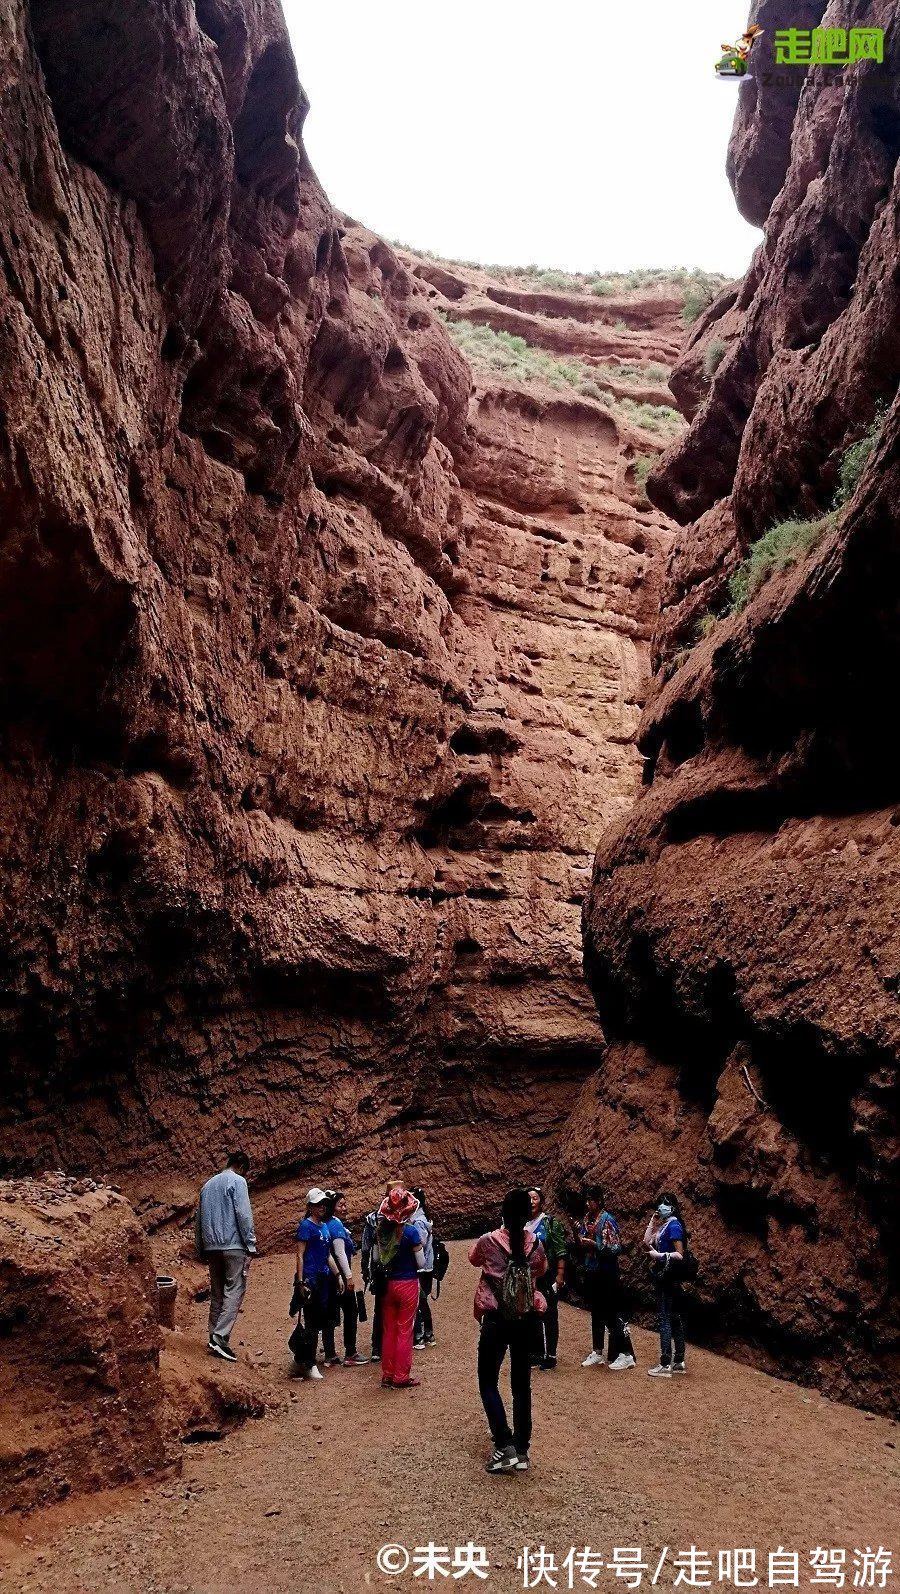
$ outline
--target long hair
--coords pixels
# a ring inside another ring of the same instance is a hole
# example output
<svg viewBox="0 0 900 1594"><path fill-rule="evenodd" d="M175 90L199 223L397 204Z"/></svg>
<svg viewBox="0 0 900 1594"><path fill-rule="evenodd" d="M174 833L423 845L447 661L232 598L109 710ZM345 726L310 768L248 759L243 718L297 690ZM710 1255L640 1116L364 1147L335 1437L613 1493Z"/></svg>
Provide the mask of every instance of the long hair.
<svg viewBox="0 0 900 1594"><path fill-rule="evenodd" d="M525 1227L531 1216L531 1204L528 1190L522 1187L518 1187L509 1191L503 1200L502 1213L503 1225L509 1237L511 1254L514 1260L521 1262L525 1260Z"/></svg>

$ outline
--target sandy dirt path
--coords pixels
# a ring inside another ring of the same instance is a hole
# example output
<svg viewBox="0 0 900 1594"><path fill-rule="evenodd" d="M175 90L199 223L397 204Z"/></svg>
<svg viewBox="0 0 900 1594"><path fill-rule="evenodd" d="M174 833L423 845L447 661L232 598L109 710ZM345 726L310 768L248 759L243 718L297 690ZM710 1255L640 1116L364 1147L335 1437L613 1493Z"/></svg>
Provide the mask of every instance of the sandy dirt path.
<svg viewBox="0 0 900 1594"><path fill-rule="evenodd" d="M711 1586L719 1589L718 1550L755 1547L762 1588L768 1585L767 1553L780 1547L801 1552L799 1587L810 1587L809 1550L817 1546L847 1549L847 1590L852 1588L854 1548L888 1546L897 1568L886 1587L900 1594L900 1460L898 1427L707 1352L689 1350L689 1377L665 1382L645 1377L656 1343L652 1335L635 1332L640 1368L624 1375L579 1366L588 1346L586 1317L574 1308L562 1307L561 1365L555 1374L536 1374L533 1468L529 1476L486 1476L487 1437L474 1379L475 1325L470 1312L474 1276L459 1244L434 1317L438 1345L415 1358L423 1386L415 1391L381 1391L377 1367L331 1370L319 1385L287 1381L289 1258L272 1256L256 1264L235 1340L272 1383L273 1409L217 1443L184 1446L184 1475L176 1481L123 1491L32 1519L0 1542L1 1588L69 1594L210 1594L239 1589L255 1594L349 1594L355 1590L459 1586L504 1591L527 1586L516 1562L526 1544L553 1552L559 1569L531 1586L589 1588L576 1569L571 1582L562 1561L570 1547L591 1546L607 1562L615 1546L641 1546L646 1589L667 1545L658 1587L674 1586L674 1556L694 1544L713 1554ZM432 1541L453 1550L470 1542L486 1550L489 1576L385 1576L376 1567L376 1552L389 1541L413 1550ZM627 1582L605 1568L594 1587L625 1590ZM204 1307L191 1307L201 1356Z"/></svg>

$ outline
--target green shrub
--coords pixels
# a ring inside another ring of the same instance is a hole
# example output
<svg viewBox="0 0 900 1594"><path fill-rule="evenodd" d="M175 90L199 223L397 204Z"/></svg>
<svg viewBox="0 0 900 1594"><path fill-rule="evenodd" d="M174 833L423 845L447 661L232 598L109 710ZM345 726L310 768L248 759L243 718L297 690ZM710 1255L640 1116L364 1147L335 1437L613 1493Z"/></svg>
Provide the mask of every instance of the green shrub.
<svg viewBox="0 0 900 1594"><path fill-rule="evenodd" d="M836 507L846 504L854 494L866 465L878 442L884 425L886 405L882 402L877 405L873 419L865 433L854 443L843 451L839 468L839 482L834 501Z"/></svg>
<svg viewBox="0 0 900 1594"><path fill-rule="evenodd" d="M654 463L653 457L645 454L636 455L632 464L636 483L641 492L646 493L647 480Z"/></svg>
<svg viewBox="0 0 900 1594"><path fill-rule="evenodd" d="M522 383L539 381L559 390L572 389L602 403L611 412L667 439L682 427L682 417L670 406L639 403L627 398L618 399L603 390L595 378L614 368L591 366L579 360L562 358L529 344L523 337L464 320L454 320L439 309L439 313L449 334L474 367L498 372ZM640 371L640 364L634 364L634 372Z"/></svg>
<svg viewBox="0 0 900 1594"><path fill-rule="evenodd" d="M726 352L727 344L721 339L714 339L706 347L703 358L703 367L704 373L708 379L712 378Z"/></svg>
<svg viewBox="0 0 900 1594"><path fill-rule="evenodd" d="M645 403L638 403L628 398L623 398L616 401L616 408L636 425L650 431L668 436L672 436L682 429L684 423L681 414L672 407Z"/></svg>
<svg viewBox="0 0 900 1594"><path fill-rule="evenodd" d="M697 281L689 286L685 294L682 309L682 317L685 324L690 325L694 323L713 300L717 291L713 284Z"/></svg>
<svg viewBox="0 0 900 1594"><path fill-rule="evenodd" d="M696 623L696 635L699 641L709 636L719 623L720 616L710 611L702 615Z"/></svg>
<svg viewBox="0 0 900 1594"><path fill-rule="evenodd" d="M736 612L745 608L771 574L786 569L800 561L817 545L834 520L833 512L816 519L798 520L786 520L771 527L750 549L747 557L729 579L729 593L732 607Z"/></svg>
<svg viewBox="0 0 900 1594"><path fill-rule="evenodd" d="M607 381L627 385L651 385L655 383L667 383L670 372L670 368L658 362L650 361L644 363L632 361L624 361L620 364L598 363L594 368L597 374Z"/></svg>
<svg viewBox="0 0 900 1594"><path fill-rule="evenodd" d="M571 275L558 270L543 270L538 275L537 280L545 287L571 291L573 284L573 279Z"/></svg>

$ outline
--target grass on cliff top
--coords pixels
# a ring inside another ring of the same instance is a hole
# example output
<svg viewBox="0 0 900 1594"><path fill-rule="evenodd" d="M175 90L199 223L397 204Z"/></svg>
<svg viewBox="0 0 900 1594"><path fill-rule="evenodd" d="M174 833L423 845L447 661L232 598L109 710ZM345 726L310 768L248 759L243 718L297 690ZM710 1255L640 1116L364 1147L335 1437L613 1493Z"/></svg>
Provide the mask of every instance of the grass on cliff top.
<svg viewBox="0 0 900 1594"><path fill-rule="evenodd" d="M697 267L656 268L650 267L621 271L569 272L554 268L544 268L532 263L525 266L506 266L469 260L453 260L395 241L396 246L449 267L457 266L484 272L501 283L512 284L530 289L556 291L572 294L592 294L602 297L656 289L682 291L685 320L693 320L700 311L692 308L698 300L702 309L730 279L726 276Z"/></svg>
<svg viewBox="0 0 900 1594"><path fill-rule="evenodd" d="M579 360L560 357L531 345L522 337L464 320L453 320L443 316L443 320L448 332L474 367L497 372L523 383L541 381L558 390L569 389L600 402L610 411L650 431L669 437L683 427L682 416L672 407L639 403L627 398L617 399L597 385L597 374L621 376L619 367L593 367ZM654 373L650 380L659 380L655 373L666 370L657 364L648 362ZM636 363L628 367L630 372L637 373L643 369ZM625 380L638 380L633 374Z"/></svg>

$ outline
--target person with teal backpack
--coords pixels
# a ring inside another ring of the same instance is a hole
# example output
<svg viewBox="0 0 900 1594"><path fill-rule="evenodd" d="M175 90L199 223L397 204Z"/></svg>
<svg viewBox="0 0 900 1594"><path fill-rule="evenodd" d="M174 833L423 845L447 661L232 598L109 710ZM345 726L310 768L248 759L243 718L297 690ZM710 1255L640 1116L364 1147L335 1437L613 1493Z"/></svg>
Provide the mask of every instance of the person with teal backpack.
<svg viewBox="0 0 900 1594"><path fill-rule="evenodd" d="M561 1221L546 1210L541 1187L532 1187L529 1191L532 1215L527 1227L544 1248L547 1264L547 1272L538 1282L538 1287L546 1301L546 1313L535 1317L535 1336L532 1352L532 1364L542 1371L556 1370L559 1335L559 1318L558 1293L564 1282L567 1245L565 1230Z"/></svg>

